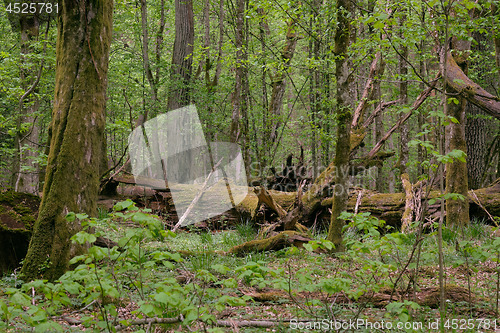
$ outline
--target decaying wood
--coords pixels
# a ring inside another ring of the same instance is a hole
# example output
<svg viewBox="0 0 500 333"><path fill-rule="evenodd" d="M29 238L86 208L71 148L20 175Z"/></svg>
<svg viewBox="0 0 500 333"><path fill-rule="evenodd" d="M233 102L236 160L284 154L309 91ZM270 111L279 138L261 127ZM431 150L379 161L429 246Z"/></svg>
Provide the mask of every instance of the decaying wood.
<svg viewBox="0 0 500 333"><path fill-rule="evenodd" d="M208 183L214 172L215 172L222 161L222 159L220 159L213 167L211 171L207 177L206 178L201 188L196 195L186 210L172 230L173 231L175 232L182 224L190 213L193 208L201 198L207 189L209 188Z"/></svg>
<svg viewBox="0 0 500 333"><path fill-rule="evenodd" d="M363 197L359 208L360 212L369 212L375 217L383 219L390 225L398 228L400 227L405 205L405 194L401 193L380 193L373 191L367 191ZM476 190L473 191L482 204L489 212L492 216L500 216L500 184L497 183L489 187ZM471 217L484 218L489 218L485 212L475 201L473 193L469 190L470 213ZM439 210L439 201L436 204L428 206L429 211L427 215L430 216ZM351 196L348 205L348 211L352 212L356 203L356 196ZM429 194L429 199L437 199L441 193L437 191L431 191ZM330 207L332 198L327 198L320 204L324 207Z"/></svg>
<svg viewBox="0 0 500 333"><path fill-rule="evenodd" d="M266 189L262 187L257 187L253 189L254 192L257 196L259 201L259 205L262 203L266 204L267 206L277 213L280 219L282 219L287 215L287 211L280 206L274 199Z"/></svg>
<svg viewBox="0 0 500 333"><path fill-rule="evenodd" d="M254 252L261 252L265 251L278 250L290 246L302 247L303 243L306 243L312 239L305 234L294 231L282 231L282 232L274 236L264 239L253 240L239 245L235 246L228 251L228 253L238 255L243 255L247 253Z"/></svg>
<svg viewBox="0 0 500 333"><path fill-rule="evenodd" d="M417 110L431 93L437 83L439 78L439 74L438 77L433 80L430 86L422 92L420 94L416 99L413 104L409 112L408 112L398 120L398 121L382 138L371 150L366 157L366 159L371 159L376 156L376 155L380 150L384 144L397 129L405 122L409 119L415 110Z"/></svg>
<svg viewBox="0 0 500 333"><path fill-rule="evenodd" d="M411 183L409 179L409 174L405 173L401 175L402 185L405 192L405 206L404 211L402 217L402 225L401 230L403 233L407 232L410 228L411 224L413 221L413 216L412 212L414 211L414 201L413 188Z"/></svg>
<svg viewBox="0 0 500 333"><path fill-rule="evenodd" d="M381 52L379 50L376 54L370 66L369 75L364 88L361 99L356 108L354 112L353 119L351 124L351 128L356 128L361 120L364 113L368 105L370 95L371 95L373 90L374 84L376 77L380 75L380 71L384 68L381 64L382 58Z"/></svg>

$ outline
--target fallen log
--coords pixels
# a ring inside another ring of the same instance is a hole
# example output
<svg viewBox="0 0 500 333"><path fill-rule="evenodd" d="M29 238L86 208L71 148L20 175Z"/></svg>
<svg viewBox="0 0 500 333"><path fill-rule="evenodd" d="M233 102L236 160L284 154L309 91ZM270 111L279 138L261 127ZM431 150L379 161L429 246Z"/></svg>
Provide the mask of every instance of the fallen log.
<svg viewBox="0 0 500 333"><path fill-rule="evenodd" d="M406 202L404 193L380 193L365 190L365 194L362 198L359 207L359 212L370 212L372 215L384 220L390 225L399 228L401 225L401 221L404 211ZM489 219L487 211L493 216L500 216L500 182L488 187L468 192L468 199L470 203L470 216L476 218ZM348 211L353 212L356 204L356 195L351 195L348 204ZM439 201L436 204L428 206L429 211L428 216L436 213L439 209ZM320 203L324 207L331 207L332 202L332 198L327 198ZM436 199L442 194L438 191L431 191L428 199ZM478 204L477 199L483 208Z"/></svg>
<svg viewBox="0 0 500 333"><path fill-rule="evenodd" d="M298 247L302 247L304 243L306 243L311 240L313 240L306 235L295 231L284 231L276 235L265 239L254 240L235 246L228 251L228 253L238 255L243 255L247 253L254 252L258 252L278 250L292 245Z"/></svg>
<svg viewBox="0 0 500 333"><path fill-rule="evenodd" d="M362 189L363 193L360 200L358 210L360 212L369 212L374 216L384 220L390 225L398 228L401 227L401 221L405 208L406 201L404 193L380 193L370 190ZM489 187L471 191L469 191L470 211L470 216L476 218L489 219L488 212L493 216L500 216L500 180ZM303 214L300 223L307 226L311 226L317 217L324 217L326 224L329 220L328 208L332 205L332 197L323 197L313 201L306 202L310 210L307 214ZM269 190L268 192L272 197L275 203L291 212L297 193L295 192L281 192ZM239 213L248 216L255 216L256 212L259 208L259 201L257 195L252 191L247 196L244 201L237 206ZM354 189L350 194L348 204L348 212L354 212L358 198L358 190ZM440 205L437 201L435 204L428 206L429 211L426 216L431 216L439 211ZM428 199L437 199L441 193L437 191L430 191Z"/></svg>
<svg viewBox="0 0 500 333"><path fill-rule="evenodd" d="M266 199L270 205L269 211L279 210L275 216L265 215L266 221L271 223L271 219L282 219L285 210L287 214L285 218L297 218L300 223L306 226L311 226L315 221L320 224L329 222L329 214L328 209L332 205L331 190L332 165L323 172L302 196L301 202L302 208L300 213L297 209L296 216L289 216L295 207L298 192L284 192L272 190L265 191L272 197ZM385 220L389 225L399 228L406 203L404 193L379 193L374 191L363 189L358 206L358 212L370 212L373 216ZM500 216L500 180L489 187L476 190L472 194L469 190L470 212L470 217L489 219L487 211L493 216ZM257 188L249 187L247 197L234 208L224 214L236 223L241 215L254 221L261 205L266 203L263 199L267 194L261 194ZM348 212L354 212L359 191L355 189L351 191L348 203ZM141 186L141 191L148 195L149 205L155 204L153 190ZM439 201L435 204L429 206L427 216L431 216L439 211ZM165 204L165 213L172 213L173 204ZM429 199L439 197L439 191L430 191ZM133 178L124 178L129 186L133 186ZM171 193L157 193L161 200L167 200L164 196ZM259 194L263 195L259 201ZM121 199L126 198L122 194ZM356 172L353 167L352 173ZM281 207L284 211L276 207Z"/></svg>

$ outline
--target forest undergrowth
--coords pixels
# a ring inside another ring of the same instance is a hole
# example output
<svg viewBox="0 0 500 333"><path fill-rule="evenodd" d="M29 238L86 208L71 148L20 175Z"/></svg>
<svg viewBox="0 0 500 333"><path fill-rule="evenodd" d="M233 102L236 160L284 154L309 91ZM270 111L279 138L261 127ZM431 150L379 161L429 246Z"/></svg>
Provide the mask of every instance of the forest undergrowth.
<svg viewBox="0 0 500 333"><path fill-rule="evenodd" d="M0 330L7 332L77 332L86 331L157 332L198 331L202 332L321 331L374 332L462 332L495 331L497 326L500 280L500 237L496 237L496 230L484 221L472 221L468 227L461 230L443 229L445 272L446 313L441 316L439 310L438 254L436 234L431 224L421 236L416 233L403 234L387 227L368 213L343 214L346 224L344 231L346 250L343 254L331 254L332 243L324 240L327 233L317 232L313 240L299 248L293 247L271 252L253 253L237 256L226 253L230 248L256 237L255 226L244 220L232 229L209 232L193 228L173 233L165 229L161 219L146 210L139 210L130 200L117 204L111 214L104 213L96 219L80 214L68 213L67 220L79 219L86 229L73 237L74 242L91 245L87 253L72 259L72 269L55 282L40 280L26 283L21 280L17 270L3 276L0 282ZM114 240L119 244L111 249L91 246L99 234Z"/></svg>

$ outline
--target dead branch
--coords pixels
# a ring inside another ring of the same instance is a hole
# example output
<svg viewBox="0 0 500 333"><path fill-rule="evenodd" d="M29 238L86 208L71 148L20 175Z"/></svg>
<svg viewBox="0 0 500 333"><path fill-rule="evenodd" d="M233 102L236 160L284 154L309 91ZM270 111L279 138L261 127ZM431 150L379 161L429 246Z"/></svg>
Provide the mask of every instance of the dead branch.
<svg viewBox="0 0 500 333"><path fill-rule="evenodd" d="M358 125L358 122L361 120L362 116L368 105L370 94L371 96L374 86L375 78L379 73L382 67L380 64L381 60L381 53L379 50L376 54L370 66L370 70L369 75L364 88L361 99L359 103L354 112L353 119L351 124L351 128L355 129Z"/></svg>
<svg viewBox="0 0 500 333"><path fill-rule="evenodd" d="M207 177L206 178L201 188L196 195L186 210L172 230L174 232L181 226L193 208L196 204L201 198L205 192L209 187L208 182L213 174L217 169L223 159L221 158L213 167L211 171Z"/></svg>
<svg viewBox="0 0 500 333"><path fill-rule="evenodd" d="M397 123L389 130L375 146L368 154L365 158L368 159L372 159L379 151L387 139L405 122L410 118L414 111L418 109L430 94L435 87L440 76L439 74L431 83L431 86L426 89L422 92L420 94L416 99L411 108L409 112L399 119Z"/></svg>
<svg viewBox="0 0 500 333"><path fill-rule="evenodd" d="M393 100L395 101L384 102L380 103L370 116L366 119L362 126L364 127L362 128L368 128L371 124L377 115L388 107L396 104L400 102L400 100Z"/></svg>
<svg viewBox="0 0 500 333"><path fill-rule="evenodd" d="M261 187L255 187L254 191L258 198L259 202L258 203L258 207L262 203L266 204L267 206L277 213L280 219L282 219L287 215L287 211L280 206L274 199L273 197L265 188Z"/></svg>

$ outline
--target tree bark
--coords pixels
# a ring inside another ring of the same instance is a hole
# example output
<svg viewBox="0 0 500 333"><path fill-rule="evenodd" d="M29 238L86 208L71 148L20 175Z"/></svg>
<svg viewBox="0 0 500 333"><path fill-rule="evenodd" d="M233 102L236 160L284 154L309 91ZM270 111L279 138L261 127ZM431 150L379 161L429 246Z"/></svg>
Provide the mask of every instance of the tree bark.
<svg viewBox="0 0 500 333"><path fill-rule="evenodd" d="M336 67L335 72L337 83L337 137L336 154L334 162L335 182L335 188L332 206L332 211L331 220L328 233L328 238L335 246L335 250L341 252L344 248L342 241L342 229L344 225L344 221L339 218L340 214L346 209L349 191L349 174L343 171L349 168L351 137L350 132L351 128L354 90L352 85L353 81L353 76L350 69L347 53L350 44L351 26L351 20L354 15L354 4L349 0L337 0L337 20L338 24L335 36L335 45Z"/></svg>
<svg viewBox="0 0 500 333"><path fill-rule="evenodd" d="M56 53L57 62L54 107L51 127L52 131L43 197L30 245L21 273L24 280L30 280L42 276L50 280L57 279L68 267L69 258L80 250L70 243L70 237L82 228L75 222L68 222L64 217L70 212L84 212L90 215L96 214L96 204L99 187L99 167L102 156L102 143L105 125L105 110L109 48L111 40L113 0L80 1L64 0L59 5L57 46Z"/></svg>
<svg viewBox="0 0 500 333"><path fill-rule="evenodd" d="M466 153L467 149L465 138L465 108L467 101L463 96L459 96L451 102L446 94L445 96L446 109L446 116L453 117L458 121L458 123L451 121L446 130L446 153L456 150L460 150ZM467 197L468 185L467 163L455 159L451 162L446 164L446 194L455 193ZM469 224L469 203L467 200L453 199L446 199L446 224L449 226L463 226ZM461 52L468 51L470 46L456 41L454 50ZM448 93L457 93L449 84L445 84L445 91ZM467 62L465 60L461 62L461 69L465 74L467 70ZM450 52L447 56L451 56Z"/></svg>
<svg viewBox="0 0 500 333"><path fill-rule="evenodd" d="M399 58L399 76L400 74L399 90L400 102L402 106L406 106L408 99L408 83L406 79L408 72L407 64L406 62L408 58L408 47L403 43L400 50L401 54ZM409 149L408 145L409 139L409 124L405 122L400 128L399 149L399 158L397 164L397 166L399 169L401 177L407 173L406 164L408 163L409 155ZM403 14L400 18L400 38L404 41L403 25L406 20L406 14Z"/></svg>
<svg viewBox="0 0 500 333"><path fill-rule="evenodd" d="M475 105L467 102L466 109L466 124L465 131L467 147L467 164L469 188L476 189L482 187L483 177L487 168L487 161L489 140L488 139L491 123L487 121L485 112ZM493 86L494 81L497 76L489 74L489 69L484 66L482 62L472 60L471 61L471 72L474 72L479 81L490 91L488 87ZM471 50L475 53L485 56L488 48L485 44L489 42L489 36L478 32L472 32L475 42L471 46Z"/></svg>
<svg viewBox="0 0 500 333"><path fill-rule="evenodd" d="M190 84L192 72L193 53L194 41L194 26L193 5L192 0L175 0L175 37L173 50L170 80L170 88L167 105L168 110L174 110L190 104Z"/></svg>

